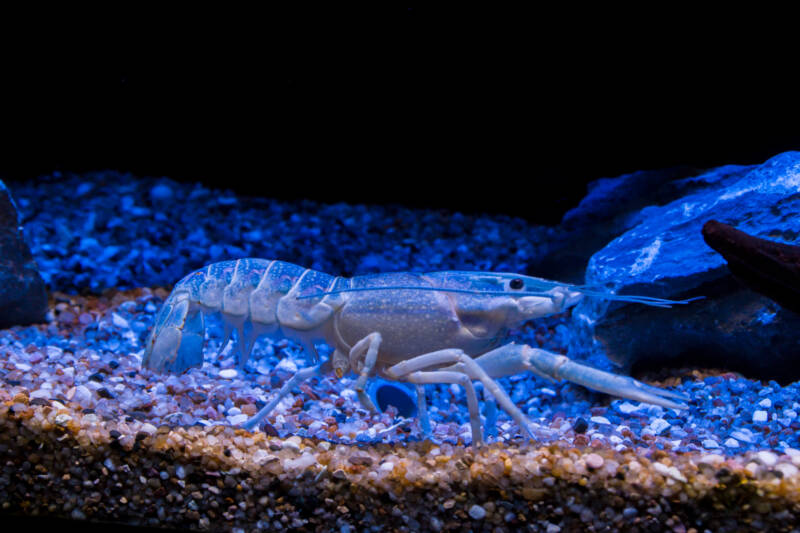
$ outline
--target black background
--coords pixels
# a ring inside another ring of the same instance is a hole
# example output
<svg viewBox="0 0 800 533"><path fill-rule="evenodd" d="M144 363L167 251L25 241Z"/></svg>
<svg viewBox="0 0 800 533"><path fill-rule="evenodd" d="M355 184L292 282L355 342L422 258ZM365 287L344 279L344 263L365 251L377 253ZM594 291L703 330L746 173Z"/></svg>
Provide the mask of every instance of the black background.
<svg viewBox="0 0 800 533"><path fill-rule="evenodd" d="M5 102L0 177L13 182L57 170L79 172L110 169L231 188L244 195L406 205L519 215L535 222L554 223L585 194L585 184L598 177L682 165L703 168L730 163L759 163L782 151L800 148L791 66L756 48L746 23L711 36L688 17L659 28L647 16L634 23L583 22L537 11L439 10L400 7L388 13L339 10L247 13L198 21L152 15L124 26L117 17L110 23L42 28L7 47L1 75Z"/></svg>

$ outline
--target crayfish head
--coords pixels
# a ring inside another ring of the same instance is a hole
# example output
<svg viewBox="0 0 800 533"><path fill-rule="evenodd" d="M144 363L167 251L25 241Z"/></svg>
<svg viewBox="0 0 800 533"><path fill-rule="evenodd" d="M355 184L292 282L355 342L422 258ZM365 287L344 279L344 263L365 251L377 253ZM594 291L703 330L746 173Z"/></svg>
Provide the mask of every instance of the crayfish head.
<svg viewBox="0 0 800 533"><path fill-rule="evenodd" d="M575 305L583 298L583 294L577 291L570 290L566 287L559 286L549 290L547 296L524 296L517 299L517 308L513 314L516 322L522 322L554 314L560 313Z"/></svg>

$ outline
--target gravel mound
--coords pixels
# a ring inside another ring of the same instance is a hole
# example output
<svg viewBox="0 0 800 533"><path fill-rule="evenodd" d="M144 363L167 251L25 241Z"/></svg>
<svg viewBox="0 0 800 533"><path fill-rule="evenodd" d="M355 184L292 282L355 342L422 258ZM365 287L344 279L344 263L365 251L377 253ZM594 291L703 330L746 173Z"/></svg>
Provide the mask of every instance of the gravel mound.
<svg viewBox="0 0 800 533"><path fill-rule="evenodd" d="M517 218L501 216L469 216L442 210L430 211L393 206L374 206L318 203L312 201L282 202L258 198L237 197L232 191L211 190L199 184L181 184L165 178L140 178L108 172L79 175L51 175L34 182L8 185L21 210L27 239L49 289L72 292L172 285L186 274L212 262L247 257L279 259L336 275L351 275L386 271L467 269L523 272L548 231Z"/></svg>

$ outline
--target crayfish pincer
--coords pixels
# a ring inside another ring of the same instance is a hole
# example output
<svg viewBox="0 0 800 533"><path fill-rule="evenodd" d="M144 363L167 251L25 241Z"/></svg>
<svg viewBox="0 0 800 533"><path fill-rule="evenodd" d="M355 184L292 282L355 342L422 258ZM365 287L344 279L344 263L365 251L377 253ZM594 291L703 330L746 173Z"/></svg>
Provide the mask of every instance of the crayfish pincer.
<svg viewBox="0 0 800 533"><path fill-rule="evenodd" d="M160 311L146 345L142 366L156 371L180 373L203 362L204 316L219 312L226 329L224 348L236 328L240 345L239 366L243 368L258 336L292 339L302 345L314 364L297 372L260 411L243 425L254 429L294 387L312 376L329 371L340 377L351 371L357 375L354 387L364 408L376 410L365 388L374 376L415 384L419 393L425 384L457 384L465 387L474 445L483 443L477 396L473 384L476 379L525 432L532 436L530 422L495 380L501 377L528 371L549 379L564 379L617 396L673 408L685 408L684 396L573 362L564 356L518 343L500 344L510 330L529 320L564 311L586 295L663 307L689 302L638 296L624 296L512 273L449 271L425 273L403 272L346 277L337 277L277 260L251 258L214 263L179 280ZM335 349L328 360L321 362L313 342L325 342ZM417 394L422 427L429 428L423 394Z"/></svg>

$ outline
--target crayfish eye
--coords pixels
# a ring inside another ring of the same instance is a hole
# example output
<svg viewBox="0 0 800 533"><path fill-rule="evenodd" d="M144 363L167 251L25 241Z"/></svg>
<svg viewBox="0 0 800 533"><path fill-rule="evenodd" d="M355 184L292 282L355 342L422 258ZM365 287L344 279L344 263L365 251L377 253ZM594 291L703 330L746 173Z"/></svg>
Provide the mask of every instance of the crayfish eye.
<svg viewBox="0 0 800 533"><path fill-rule="evenodd" d="M522 280L518 278L517 278L510 280L509 286L511 289L518 290L523 288L524 284Z"/></svg>

